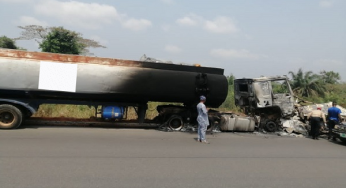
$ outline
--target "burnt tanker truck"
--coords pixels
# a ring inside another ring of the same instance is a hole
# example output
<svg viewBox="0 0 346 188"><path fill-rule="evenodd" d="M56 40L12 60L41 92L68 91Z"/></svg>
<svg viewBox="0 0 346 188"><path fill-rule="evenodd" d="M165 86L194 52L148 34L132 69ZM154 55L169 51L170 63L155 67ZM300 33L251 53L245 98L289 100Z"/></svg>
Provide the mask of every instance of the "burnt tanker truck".
<svg viewBox="0 0 346 188"><path fill-rule="evenodd" d="M184 105L162 105L157 108L159 114L156 120L160 124L168 121L172 126L179 127L186 122L192 120L196 117L196 106L200 95L207 96L206 106L213 108L219 107L225 100L228 90L228 84L223 69L216 68L138 61L61 54L23 51L6 49L0 49L0 129L11 129L19 127L25 118L29 118L36 112L41 104L66 104L87 105L97 107L102 105L102 118L122 119L126 108L134 107L138 116L137 123L146 123L145 117L148 101L180 103ZM210 112L211 119L220 120L220 114L216 112Z"/></svg>

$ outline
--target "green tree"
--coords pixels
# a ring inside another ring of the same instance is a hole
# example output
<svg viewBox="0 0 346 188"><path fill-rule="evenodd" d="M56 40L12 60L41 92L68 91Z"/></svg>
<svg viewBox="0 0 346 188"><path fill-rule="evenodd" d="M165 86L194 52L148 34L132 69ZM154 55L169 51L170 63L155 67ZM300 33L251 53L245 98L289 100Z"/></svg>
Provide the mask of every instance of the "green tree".
<svg viewBox="0 0 346 188"><path fill-rule="evenodd" d="M16 45L14 40L5 36L1 36L3 37L0 37L0 48L16 49L18 49L18 47Z"/></svg>
<svg viewBox="0 0 346 188"><path fill-rule="evenodd" d="M78 54L90 54L89 48L107 48L96 41L91 39L83 38L81 33L79 33L65 29L62 27L44 27L37 25L29 25L27 26L19 26L19 28L23 30L20 37L19 37L14 40L34 40L39 43L41 49L48 49L53 50L50 52L59 53L66 53L68 48L72 50L68 51L72 53L69 54L75 54L77 46ZM44 42L49 38L49 42ZM65 35L66 39L62 39ZM57 45L61 43L62 46ZM71 45L67 45L68 42ZM63 51L59 51L59 49L62 50Z"/></svg>
<svg viewBox="0 0 346 188"><path fill-rule="evenodd" d="M339 74L340 73L337 73L333 71L321 71L320 74L322 75L322 79L324 83L330 84L334 84L339 83L339 82L341 78Z"/></svg>
<svg viewBox="0 0 346 188"><path fill-rule="evenodd" d="M235 76L232 74L229 75L231 76L227 76L228 84L229 86L233 86L234 84Z"/></svg>
<svg viewBox="0 0 346 188"><path fill-rule="evenodd" d="M324 96L326 90L322 80L320 76L315 74L311 71L304 72L301 68L300 68L297 73L295 73L291 71L289 73L292 77L291 85L294 92L298 95L305 97L309 97L313 96L318 95Z"/></svg>
<svg viewBox="0 0 346 188"><path fill-rule="evenodd" d="M272 86L273 93L289 93L289 91L287 85L285 81L273 81L271 82Z"/></svg>
<svg viewBox="0 0 346 188"><path fill-rule="evenodd" d="M78 34L75 32L67 30L62 27L59 27L55 28L44 37L42 42L39 45L43 52L59 53L68 54L81 54L85 46L80 43L78 43Z"/></svg>
<svg viewBox="0 0 346 188"><path fill-rule="evenodd" d="M228 90L228 94L224 102L219 108L222 110L230 110L234 112L238 112L240 109L235 105L234 92L234 80L236 79L234 75L232 74L229 75L231 76L227 76L228 84L229 85Z"/></svg>

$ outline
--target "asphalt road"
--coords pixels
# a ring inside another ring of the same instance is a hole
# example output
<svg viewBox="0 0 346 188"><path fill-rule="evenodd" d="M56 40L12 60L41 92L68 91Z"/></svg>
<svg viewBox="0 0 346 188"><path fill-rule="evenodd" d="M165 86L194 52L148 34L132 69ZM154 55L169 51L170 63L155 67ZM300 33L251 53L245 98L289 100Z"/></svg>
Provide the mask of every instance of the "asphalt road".
<svg viewBox="0 0 346 188"><path fill-rule="evenodd" d="M203 144L195 141L196 135L188 133L170 133L153 130L137 129L127 129L59 127L27 127L23 129L4 131L0 130L0 188L82 188L141 187L155 188L176 187L192 188L211 187L221 187L268 188L272 187L287 188L323 187L344 188L346 184L346 149L345 145L325 140L313 140L306 138L278 137L280 136L231 133L218 133L216 137L206 136L212 144Z"/></svg>

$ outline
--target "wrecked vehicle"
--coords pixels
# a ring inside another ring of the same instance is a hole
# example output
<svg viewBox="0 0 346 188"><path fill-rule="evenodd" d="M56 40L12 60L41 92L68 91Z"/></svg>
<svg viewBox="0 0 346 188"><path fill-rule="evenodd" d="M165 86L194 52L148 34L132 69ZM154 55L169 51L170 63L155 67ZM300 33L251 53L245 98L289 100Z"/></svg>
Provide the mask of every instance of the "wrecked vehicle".
<svg viewBox="0 0 346 188"><path fill-rule="evenodd" d="M255 118L257 125L259 129L263 129L269 132L274 132L283 127L282 126L283 119L291 119L295 114L295 104L294 95L291 88L287 76L281 76L283 77L277 76L279 77L268 77L252 78L234 79L234 92L235 104L241 108L242 108L245 113L246 114Z"/></svg>
<svg viewBox="0 0 346 188"><path fill-rule="evenodd" d="M332 130L332 134L334 138L338 138L341 141L346 144L346 122L344 122L340 124L335 126L336 127Z"/></svg>
<svg viewBox="0 0 346 188"><path fill-rule="evenodd" d="M115 125L125 122L128 107L134 108L138 117L136 123L155 123L160 124L167 122L176 129L180 129L182 124L195 119L196 107L200 95L204 95L208 98L206 105L212 108L217 108L226 100L228 89L228 83L222 68L181 65L147 61L143 57L142 61L137 61L63 54L23 51L0 48L0 125L0 129L11 129L18 128L24 120L31 117L37 110L41 104L64 104L87 105L96 109L101 108L99 113L94 116L103 120L116 120ZM156 122L145 119L149 101L179 103L184 106L164 106L159 109L160 116Z"/></svg>
<svg viewBox="0 0 346 188"><path fill-rule="evenodd" d="M51 53L33 52L0 48L0 129L14 129L19 127L23 121L30 118L42 104L63 104L86 105L95 108L95 121L113 121L115 126L120 125L132 124L165 126L171 130L178 131L196 126L197 111L196 106L199 101L199 95L207 96L206 107L217 108L226 100L228 89L228 82L223 69L211 67L202 67L198 65L182 65L163 62L154 58L149 58L144 55L139 61ZM234 115L211 110L208 113L210 122L209 130L217 129L223 122L222 131L253 131L253 120L243 119ZM161 105L157 107L158 116L153 119L146 119L149 101L158 102L169 102L177 105ZM127 119L128 108L134 108L137 116L136 121Z"/></svg>

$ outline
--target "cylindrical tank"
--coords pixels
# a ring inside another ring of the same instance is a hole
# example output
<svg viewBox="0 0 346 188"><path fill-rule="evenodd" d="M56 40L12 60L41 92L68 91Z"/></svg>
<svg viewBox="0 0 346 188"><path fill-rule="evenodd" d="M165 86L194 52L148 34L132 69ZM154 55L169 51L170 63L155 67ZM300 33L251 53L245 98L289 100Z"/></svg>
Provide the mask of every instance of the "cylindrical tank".
<svg viewBox="0 0 346 188"><path fill-rule="evenodd" d="M0 49L0 98L26 98L95 101L118 103L145 103L149 101L166 102L173 102L191 104L198 102L199 95L203 94L207 96L207 100L206 105L212 107L219 107L224 101L227 95L228 89L228 83L226 78L223 74L224 69L171 64L135 61L83 56L24 51L4 49Z"/></svg>
<svg viewBox="0 0 346 188"><path fill-rule="evenodd" d="M249 132L253 132L255 128L255 122L253 118L249 117L242 117L234 115L223 115L221 116L220 129L223 131L238 131Z"/></svg>
<svg viewBox="0 0 346 188"><path fill-rule="evenodd" d="M102 118L107 119L122 119L124 114L124 109L123 107L113 106L107 106L102 108Z"/></svg>

